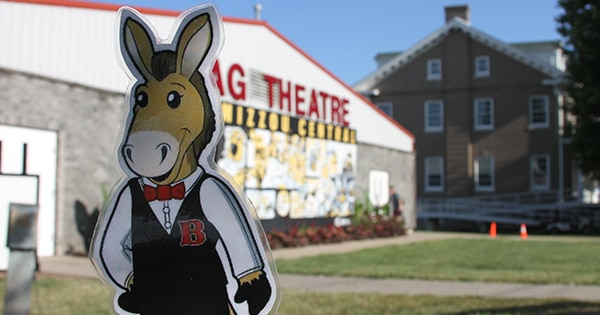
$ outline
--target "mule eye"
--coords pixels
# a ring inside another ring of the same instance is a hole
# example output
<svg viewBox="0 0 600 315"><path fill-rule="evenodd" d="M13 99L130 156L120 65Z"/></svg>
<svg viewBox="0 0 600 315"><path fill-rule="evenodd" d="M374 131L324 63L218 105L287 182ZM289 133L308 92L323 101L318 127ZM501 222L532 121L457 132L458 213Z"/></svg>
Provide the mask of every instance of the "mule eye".
<svg viewBox="0 0 600 315"><path fill-rule="evenodd" d="M139 92L135 97L135 105L140 107L143 108L147 106L148 104L148 96L146 92Z"/></svg>
<svg viewBox="0 0 600 315"><path fill-rule="evenodd" d="M179 93L175 91L171 91L167 96L167 102L168 106L174 109L179 107L179 106L181 102L181 97L182 97Z"/></svg>

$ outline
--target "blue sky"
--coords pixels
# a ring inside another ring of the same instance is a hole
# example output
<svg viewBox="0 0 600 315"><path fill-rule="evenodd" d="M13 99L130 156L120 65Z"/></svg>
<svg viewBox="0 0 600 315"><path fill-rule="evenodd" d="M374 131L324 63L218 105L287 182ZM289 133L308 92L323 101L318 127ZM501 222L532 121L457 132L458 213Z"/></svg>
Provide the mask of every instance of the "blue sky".
<svg viewBox="0 0 600 315"><path fill-rule="evenodd" d="M377 53L406 50L439 28L444 25L444 6L468 4L470 8L472 26L500 40L510 43L530 41L557 40L562 39L557 32L555 18L562 12L557 6L557 1L547 0L373 0L365 1L343 0L308 0L296 1L274 0L212 0L223 16L253 19L254 15L254 6L258 3L262 4L262 19L302 49L346 83L352 85L376 69L374 58ZM206 2L186 0L94 0L91 2L102 2L125 5L176 10L183 10Z"/></svg>

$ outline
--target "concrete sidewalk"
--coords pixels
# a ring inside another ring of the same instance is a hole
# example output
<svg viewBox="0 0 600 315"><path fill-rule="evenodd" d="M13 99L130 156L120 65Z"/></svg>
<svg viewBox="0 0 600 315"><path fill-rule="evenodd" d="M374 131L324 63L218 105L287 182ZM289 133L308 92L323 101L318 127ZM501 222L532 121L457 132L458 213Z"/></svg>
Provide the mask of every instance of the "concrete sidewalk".
<svg viewBox="0 0 600 315"><path fill-rule="evenodd" d="M283 288L308 291L331 292L379 293L384 294L419 295L458 296L477 296L499 298L561 298L584 301L593 301L600 302L600 286L558 285L544 285L509 283L497 283L442 281L387 279L369 279L345 277L332 277L279 274L279 278Z"/></svg>
<svg viewBox="0 0 600 315"><path fill-rule="evenodd" d="M282 288L287 289L328 292L352 292L413 295L428 294L446 296L472 296L522 298L562 298L586 301L600 301L600 286L560 285L547 285L495 283L415 280L389 279L370 279L342 277L308 276L280 274L279 279ZM417 232L410 235L392 238L352 241L335 244L328 244L295 248L288 248L273 250L274 259L291 259L322 254L331 254L349 252L368 248L391 245L397 245L430 240L453 238L484 238L488 236L480 234L446 233L436 232ZM98 278L91 263L86 257L60 256L40 258L40 273L46 275L72 276L79 277Z"/></svg>

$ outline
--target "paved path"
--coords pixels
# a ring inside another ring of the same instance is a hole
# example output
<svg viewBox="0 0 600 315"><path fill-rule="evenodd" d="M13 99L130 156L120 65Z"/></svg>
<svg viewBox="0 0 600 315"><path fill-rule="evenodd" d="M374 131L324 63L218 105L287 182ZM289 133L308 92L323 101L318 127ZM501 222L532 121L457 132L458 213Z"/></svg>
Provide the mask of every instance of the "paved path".
<svg viewBox="0 0 600 315"><path fill-rule="evenodd" d="M421 294L447 296L472 296L516 298L563 298L576 300L600 302L600 286L546 285L499 283L441 281L382 279L368 279L344 277L307 276L299 275L292 275L282 274L279 278L283 288L309 291L332 292L348 292L417 295Z"/></svg>
<svg viewBox="0 0 600 315"><path fill-rule="evenodd" d="M600 301L600 286L560 285L545 285L523 284L467 282L388 279L368 279L344 277L305 276L284 274L279 276L281 288L327 292L353 292L414 295L425 294L448 296L461 296L466 295L492 297L564 298L587 301ZM453 238L486 238L485 234L475 234L419 232L406 236L382 239L367 240L293 248L278 249L273 251L274 259L291 259L313 255L349 252L367 248L390 245L397 245L430 240ZM97 278L96 274L89 260L85 257L60 256L40 258L40 274ZM555 239L566 240L565 238L553 238ZM576 241L583 241L580 237ZM595 241L598 239L589 239Z"/></svg>

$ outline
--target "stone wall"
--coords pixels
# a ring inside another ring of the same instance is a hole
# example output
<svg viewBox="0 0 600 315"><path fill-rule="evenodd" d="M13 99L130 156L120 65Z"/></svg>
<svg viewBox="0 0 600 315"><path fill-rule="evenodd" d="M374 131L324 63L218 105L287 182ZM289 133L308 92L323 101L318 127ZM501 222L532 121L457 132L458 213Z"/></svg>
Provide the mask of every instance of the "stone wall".
<svg viewBox="0 0 600 315"><path fill-rule="evenodd" d="M103 191L111 190L120 177L116 162L116 148L120 136L121 122L125 114L124 95L100 91L80 86L25 74L0 70L0 124L58 131L58 140L56 226L56 251L58 255L69 253L85 253L84 238L79 234L75 213L76 204L84 207L88 215L103 206Z"/></svg>
<svg viewBox="0 0 600 315"><path fill-rule="evenodd" d="M357 173L356 194L357 198L363 199L368 192L368 184L369 172L373 170L384 171L388 172L390 184L394 186L396 191L401 197L405 201L403 215L406 223L406 227L412 229L416 228L416 179L415 175L416 167L416 153L404 152L366 144L359 143L358 148L358 157L357 161L358 167Z"/></svg>

